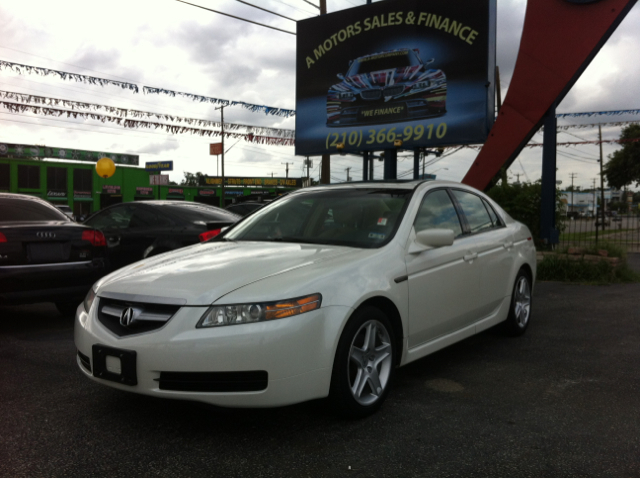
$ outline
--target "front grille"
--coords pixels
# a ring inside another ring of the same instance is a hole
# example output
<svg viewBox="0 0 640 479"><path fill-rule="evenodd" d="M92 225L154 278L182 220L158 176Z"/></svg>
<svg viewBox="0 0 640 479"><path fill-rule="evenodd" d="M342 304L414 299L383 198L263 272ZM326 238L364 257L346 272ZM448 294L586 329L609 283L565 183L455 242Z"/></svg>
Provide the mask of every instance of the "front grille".
<svg viewBox="0 0 640 479"><path fill-rule="evenodd" d="M89 357L85 355L78 351L77 352L78 358L79 358L82 365L87 371L91 373L92 371Z"/></svg>
<svg viewBox="0 0 640 479"><path fill-rule="evenodd" d="M162 328L181 307L178 305L172 305L129 301L100 297L98 307L98 321L113 333L120 337L150 332ZM129 321L127 325L120 324L123 313L131 307Z"/></svg>
<svg viewBox="0 0 640 479"><path fill-rule="evenodd" d="M159 389L164 390L198 392L238 392L259 391L266 390L268 383L268 373L265 371L242 371L238 372L160 372L160 378L154 380L159 382Z"/></svg>
<svg viewBox="0 0 640 479"><path fill-rule="evenodd" d="M381 89L373 89L369 90L365 90L361 91L361 98L365 100L377 100L381 98Z"/></svg>
<svg viewBox="0 0 640 479"><path fill-rule="evenodd" d="M385 97L389 97L396 96L402 94L404 90L404 86L400 85L395 85L397 86L392 86L384 88L383 94Z"/></svg>

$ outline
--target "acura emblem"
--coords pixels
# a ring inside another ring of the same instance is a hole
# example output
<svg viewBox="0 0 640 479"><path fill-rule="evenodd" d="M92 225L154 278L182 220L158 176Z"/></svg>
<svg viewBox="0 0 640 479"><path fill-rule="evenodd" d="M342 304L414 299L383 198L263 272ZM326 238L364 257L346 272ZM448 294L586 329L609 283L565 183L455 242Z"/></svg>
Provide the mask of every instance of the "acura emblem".
<svg viewBox="0 0 640 479"><path fill-rule="evenodd" d="M122 311L122 312L120 316L120 324L124 327L128 327L133 323L134 319L134 312L133 308L129 307Z"/></svg>
<svg viewBox="0 0 640 479"><path fill-rule="evenodd" d="M37 236L41 238L55 238L56 236L56 234L52 232L37 232L36 235Z"/></svg>

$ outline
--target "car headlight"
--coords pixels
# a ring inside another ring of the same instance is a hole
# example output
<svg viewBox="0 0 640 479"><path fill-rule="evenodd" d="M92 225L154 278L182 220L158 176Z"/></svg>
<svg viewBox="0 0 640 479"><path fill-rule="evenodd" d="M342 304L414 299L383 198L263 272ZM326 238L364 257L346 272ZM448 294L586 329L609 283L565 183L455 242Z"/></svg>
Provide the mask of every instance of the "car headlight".
<svg viewBox="0 0 640 479"><path fill-rule="evenodd" d="M89 291L86 296L83 302L83 305L86 312L89 313L91 307L96 297L96 289L95 284Z"/></svg>
<svg viewBox="0 0 640 479"><path fill-rule="evenodd" d="M337 98L340 99L350 99L354 97L354 93L352 92L341 92L337 94Z"/></svg>
<svg viewBox="0 0 640 479"><path fill-rule="evenodd" d="M195 327L202 328L231 325L252 323L290 317L320 308L322 297L319 293L312 295L285 300L265 303L254 303L223 305L214 306L208 309Z"/></svg>
<svg viewBox="0 0 640 479"><path fill-rule="evenodd" d="M415 84L414 84L412 88L415 89L423 89L427 88L431 86L431 82L428 80L424 81L418 82Z"/></svg>

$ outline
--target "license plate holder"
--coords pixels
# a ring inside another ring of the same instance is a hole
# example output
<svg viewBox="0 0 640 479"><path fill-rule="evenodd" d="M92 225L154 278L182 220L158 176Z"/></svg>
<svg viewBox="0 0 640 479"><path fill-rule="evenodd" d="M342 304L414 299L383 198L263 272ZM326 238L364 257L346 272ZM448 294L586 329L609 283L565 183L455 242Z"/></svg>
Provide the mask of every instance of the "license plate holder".
<svg viewBox="0 0 640 479"><path fill-rule="evenodd" d="M93 376L99 378L131 386L137 385L136 359L137 355L136 351L132 350L127 350L115 348L98 344L92 345L93 365ZM112 356L120 359L121 369L121 373L119 374L112 372L107 369L107 356Z"/></svg>
<svg viewBox="0 0 640 479"><path fill-rule="evenodd" d="M52 242L54 243L42 243L44 244L33 243L27 245L28 255L32 263L60 262L65 260L65 251L62 243Z"/></svg>

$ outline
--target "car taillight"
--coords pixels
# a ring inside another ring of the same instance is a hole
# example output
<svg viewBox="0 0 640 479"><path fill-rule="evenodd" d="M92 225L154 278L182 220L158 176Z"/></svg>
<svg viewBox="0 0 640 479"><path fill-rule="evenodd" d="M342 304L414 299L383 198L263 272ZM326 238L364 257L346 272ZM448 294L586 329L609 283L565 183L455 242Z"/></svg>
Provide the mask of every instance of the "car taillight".
<svg viewBox="0 0 640 479"><path fill-rule="evenodd" d="M221 231L221 229L216 229L214 230L207 231L205 232L200 234L199 237L200 241L203 242L208 240L218 235Z"/></svg>
<svg viewBox="0 0 640 479"><path fill-rule="evenodd" d="M90 242L93 246L106 246L106 239L103 233L99 231L93 230L84 230L82 234L82 240Z"/></svg>
<svg viewBox="0 0 640 479"><path fill-rule="evenodd" d="M0 233L0 243L6 243L7 241L7 240L4 234L2 233Z"/></svg>

